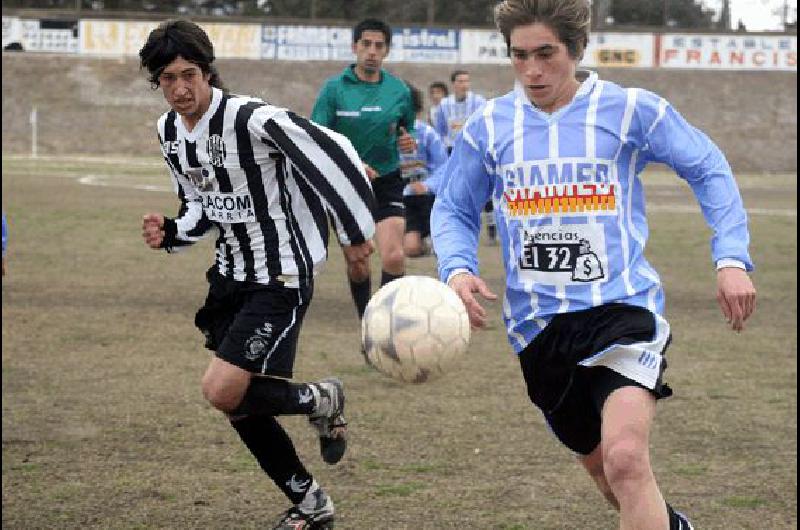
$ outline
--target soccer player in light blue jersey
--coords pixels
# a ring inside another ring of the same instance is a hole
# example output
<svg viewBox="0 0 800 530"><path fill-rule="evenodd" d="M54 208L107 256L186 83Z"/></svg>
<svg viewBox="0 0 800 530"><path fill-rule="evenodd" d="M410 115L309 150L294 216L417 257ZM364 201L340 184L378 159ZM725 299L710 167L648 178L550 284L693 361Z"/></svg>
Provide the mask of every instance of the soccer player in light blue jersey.
<svg viewBox="0 0 800 530"><path fill-rule="evenodd" d="M626 89L576 68L588 43L590 10L587 0L505 0L495 8L495 21L508 46L517 81L513 92L490 101L467 121L445 169L445 184L437 195L430 224L441 277L461 296L474 327L483 327L488 316L477 297L496 298L479 275L476 250L480 228L480 212L487 199L493 199L506 275L504 319L512 347L518 355L530 398L540 408L555 437L576 454L609 502L619 511L621 529L691 529L688 519L665 502L650 467L649 440L657 399L672 395L663 378L670 328L663 316L664 296L658 274L643 256L648 230L640 174L651 161L665 163L690 185L712 230L711 251L717 273L717 298L724 315L734 331L741 331L755 307L755 289L746 271L752 271L746 213L729 165L716 145L703 133L692 126L663 98L642 89Z"/></svg>
<svg viewBox="0 0 800 530"><path fill-rule="evenodd" d="M416 149L409 153L400 153L400 162L401 176L406 184L403 193L406 222L403 249L406 257L417 257L428 253L431 247L426 240L430 233L430 216L434 200L435 187L432 188L434 176L443 168L448 158L443 142L432 127L419 119L423 109L423 93L411 84L406 82L411 94L412 105L417 115L413 135L416 142Z"/></svg>

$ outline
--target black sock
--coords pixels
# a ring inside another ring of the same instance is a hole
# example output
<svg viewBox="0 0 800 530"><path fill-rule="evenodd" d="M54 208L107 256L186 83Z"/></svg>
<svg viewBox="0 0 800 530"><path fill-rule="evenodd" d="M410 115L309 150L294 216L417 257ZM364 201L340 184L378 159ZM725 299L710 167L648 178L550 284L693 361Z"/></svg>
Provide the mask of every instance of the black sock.
<svg viewBox="0 0 800 530"><path fill-rule="evenodd" d="M355 281L351 279L349 281L351 294L356 306L359 318L359 319L363 318L365 310L371 296L371 281L369 277L362 281Z"/></svg>
<svg viewBox="0 0 800 530"><path fill-rule="evenodd" d="M381 287L385 285L390 282L403 277L405 275L402 273L398 275L395 275L384 270L382 270L381 279Z"/></svg>
<svg viewBox="0 0 800 530"><path fill-rule="evenodd" d="M291 439L275 418L270 416L248 416L230 422L264 471L294 504L300 503L313 482L313 478L303 465L298 457Z"/></svg>
<svg viewBox="0 0 800 530"><path fill-rule="evenodd" d="M314 395L308 384L302 383L294 383L284 380L265 377L257 377L253 376L241 403L231 414L236 415L264 415L269 416L292 415L307 415L312 413L315 404Z"/></svg>

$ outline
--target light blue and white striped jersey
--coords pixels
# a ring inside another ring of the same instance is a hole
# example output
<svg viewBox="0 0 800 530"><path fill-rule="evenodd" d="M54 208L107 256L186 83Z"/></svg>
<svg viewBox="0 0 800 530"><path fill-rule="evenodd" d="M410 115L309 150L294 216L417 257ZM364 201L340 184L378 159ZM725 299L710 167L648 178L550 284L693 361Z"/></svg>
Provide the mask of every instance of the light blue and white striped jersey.
<svg viewBox="0 0 800 530"><path fill-rule="evenodd" d="M454 94L452 94L442 99L435 114L433 126L444 142L446 147L450 148L454 145L455 139L472 113L486 103L486 98L468 90L465 100L457 101Z"/></svg>
<svg viewBox="0 0 800 530"><path fill-rule="evenodd" d="M478 275L477 247L480 230L480 213L488 198L493 200L507 281L503 312L509 339L516 352L521 351L556 314L581 310L611 302L624 302L663 315L664 295L659 276L643 256L648 234L643 187L639 175L650 162L665 163L690 185L713 232L711 246L713 260L736 259L752 271L746 213L730 168L723 154L705 134L690 125L665 99L643 89L623 89L616 84L598 79L595 73L578 72L584 79L572 102L550 115L533 106L520 85L507 95L491 100L469 119L445 168L445 183L436 199L430 223L441 278L444 282L454 270L464 268Z"/></svg>
<svg viewBox="0 0 800 530"><path fill-rule="evenodd" d="M444 167L448 157L446 150L439 136L431 126L417 118L414 125L414 130L412 134L416 141L417 145L416 151L412 153L400 153L400 168L403 179L408 182L421 181L428 187L431 193L435 193L435 188L432 188L432 180L437 171ZM410 185L406 185L403 192L404 195L413 195Z"/></svg>

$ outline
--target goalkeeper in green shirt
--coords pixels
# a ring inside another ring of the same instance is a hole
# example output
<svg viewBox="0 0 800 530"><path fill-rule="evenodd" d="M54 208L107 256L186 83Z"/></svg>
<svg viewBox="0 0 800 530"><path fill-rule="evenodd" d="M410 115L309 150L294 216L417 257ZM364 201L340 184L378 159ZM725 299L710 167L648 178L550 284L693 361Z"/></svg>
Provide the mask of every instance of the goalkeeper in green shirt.
<svg viewBox="0 0 800 530"><path fill-rule="evenodd" d="M346 67L342 73L327 80L320 92L311 115L312 120L346 136L354 146L367 168L378 206L375 213L376 229L375 237L382 264L381 286L404 275L405 269L403 242L405 227L403 197L404 184L399 167L399 151L411 154L417 147L411 133L415 118L410 92L404 82L386 71L381 66L389 51L392 32L387 24L377 19L365 19L354 26L352 47L357 62ZM362 261L348 265L348 276L353 298L361 318L371 295L369 257Z"/></svg>

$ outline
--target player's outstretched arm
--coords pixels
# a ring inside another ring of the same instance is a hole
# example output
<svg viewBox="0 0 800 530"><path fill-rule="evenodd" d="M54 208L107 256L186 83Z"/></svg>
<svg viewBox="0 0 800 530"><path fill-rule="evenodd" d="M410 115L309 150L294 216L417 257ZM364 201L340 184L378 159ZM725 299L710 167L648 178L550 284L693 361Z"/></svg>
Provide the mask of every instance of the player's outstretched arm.
<svg viewBox="0 0 800 530"><path fill-rule="evenodd" d="M488 320L488 316L486 311L475 296L479 295L487 300L497 300L497 295L492 292L484 281L479 277L467 272L461 272L453 275L449 280L448 285L456 292L463 302L466 308L472 328L484 328Z"/></svg>
<svg viewBox="0 0 800 530"><path fill-rule="evenodd" d="M726 267L718 270L717 277L717 300L724 315L733 330L739 332L744 329L744 324L754 311L756 306L756 291L750 278L745 270L733 267Z"/></svg>

